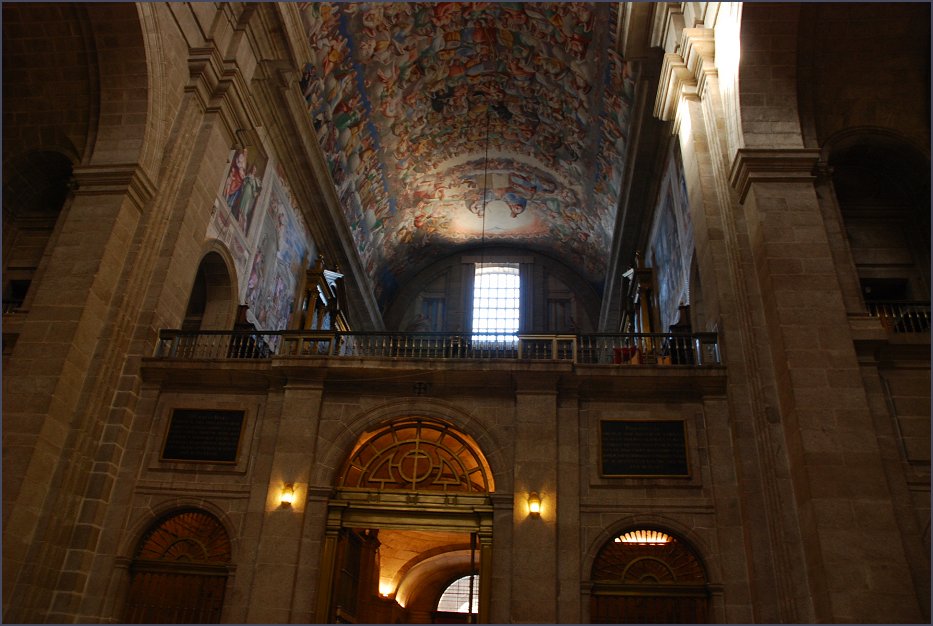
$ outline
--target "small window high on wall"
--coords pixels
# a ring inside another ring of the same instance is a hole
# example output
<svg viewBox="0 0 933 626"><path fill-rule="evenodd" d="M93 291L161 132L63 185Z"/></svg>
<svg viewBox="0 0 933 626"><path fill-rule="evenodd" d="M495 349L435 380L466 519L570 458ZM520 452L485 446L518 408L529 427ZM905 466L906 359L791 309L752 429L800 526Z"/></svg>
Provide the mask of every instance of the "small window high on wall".
<svg viewBox="0 0 933 626"><path fill-rule="evenodd" d="M473 341L484 341L500 343L514 342L519 329L520 307L520 279L518 263L478 263L475 267L472 318Z"/></svg>

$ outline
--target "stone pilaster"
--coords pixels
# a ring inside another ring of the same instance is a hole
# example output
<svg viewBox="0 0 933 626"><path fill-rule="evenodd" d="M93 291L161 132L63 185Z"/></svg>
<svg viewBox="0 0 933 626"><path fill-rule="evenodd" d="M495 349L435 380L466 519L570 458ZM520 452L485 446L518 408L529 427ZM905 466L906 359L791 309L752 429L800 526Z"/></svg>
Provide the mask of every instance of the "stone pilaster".
<svg viewBox="0 0 933 626"><path fill-rule="evenodd" d="M314 462L320 410L323 393L323 381L313 379L314 370L310 370L297 380L292 376L284 389L282 406L276 437L268 440L270 450L259 449L258 454L272 454L272 464L267 484L257 487L266 490L265 507L256 560L256 569L246 621L256 623L279 623L292 621L292 611L297 595L307 596L307 591L302 587L299 593L296 588L298 570L301 559L304 519L307 514L309 479ZM295 500L291 506L281 506L281 493L286 484L293 485Z"/></svg>
<svg viewBox="0 0 933 626"><path fill-rule="evenodd" d="M751 252L762 295L761 302L770 340L766 356L773 364L778 405L774 420L781 424L793 487L814 616L818 621L877 621L914 622L922 620L908 569L883 464L830 245L814 185L813 171L818 155L811 151L774 149L739 152L733 165L733 180L744 201Z"/></svg>
<svg viewBox="0 0 933 626"><path fill-rule="evenodd" d="M513 534L510 548L513 555L512 565L511 611L513 620L519 617L523 622L544 623L557 622L557 556L554 548L557 544L557 524L559 514L557 464L558 453L557 410L557 376L530 373L515 374L514 492ZM535 491L541 498L541 517L530 516L528 510L528 495Z"/></svg>

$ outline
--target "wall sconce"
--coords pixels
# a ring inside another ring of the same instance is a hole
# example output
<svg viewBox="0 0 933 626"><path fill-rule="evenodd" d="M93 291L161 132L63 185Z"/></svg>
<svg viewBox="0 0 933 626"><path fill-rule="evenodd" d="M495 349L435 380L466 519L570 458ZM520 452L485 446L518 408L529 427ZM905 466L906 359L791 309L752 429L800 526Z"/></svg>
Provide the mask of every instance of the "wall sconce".
<svg viewBox="0 0 933 626"><path fill-rule="evenodd" d="M295 499L295 491L293 483L286 483L282 489L280 497L280 504L282 508L291 508Z"/></svg>
<svg viewBox="0 0 933 626"><path fill-rule="evenodd" d="M540 517L541 505L541 501L539 495L535 492L530 492L528 499L528 503L529 515L534 518Z"/></svg>

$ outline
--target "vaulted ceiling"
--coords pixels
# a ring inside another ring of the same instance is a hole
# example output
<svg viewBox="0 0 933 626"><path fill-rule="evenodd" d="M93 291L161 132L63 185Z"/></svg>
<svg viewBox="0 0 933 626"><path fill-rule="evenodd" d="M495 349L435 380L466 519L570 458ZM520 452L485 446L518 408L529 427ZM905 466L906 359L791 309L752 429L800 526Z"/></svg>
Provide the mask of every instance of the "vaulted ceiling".
<svg viewBox="0 0 933 626"><path fill-rule="evenodd" d="M517 245L563 259L600 291L605 280L625 164L634 86L628 67L617 54L618 3L308 3L301 6L312 54L300 83L360 259L373 281L376 299L383 308L391 301L399 284L437 258L482 244Z"/></svg>

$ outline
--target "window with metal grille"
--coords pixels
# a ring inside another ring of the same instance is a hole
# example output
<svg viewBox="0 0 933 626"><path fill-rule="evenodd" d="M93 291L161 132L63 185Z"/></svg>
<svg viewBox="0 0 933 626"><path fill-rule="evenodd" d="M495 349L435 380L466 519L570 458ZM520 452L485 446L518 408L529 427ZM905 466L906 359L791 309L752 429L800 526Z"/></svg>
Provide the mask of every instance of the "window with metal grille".
<svg viewBox="0 0 933 626"><path fill-rule="evenodd" d="M450 584L441 596L436 611L464 613L478 613L478 575L473 574L461 577ZM471 577L472 579L472 599L471 596Z"/></svg>
<svg viewBox="0 0 933 626"><path fill-rule="evenodd" d="M499 343L514 342L519 329L520 307L520 286L519 265L515 263L480 263L475 265L472 323L473 341Z"/></svg>

